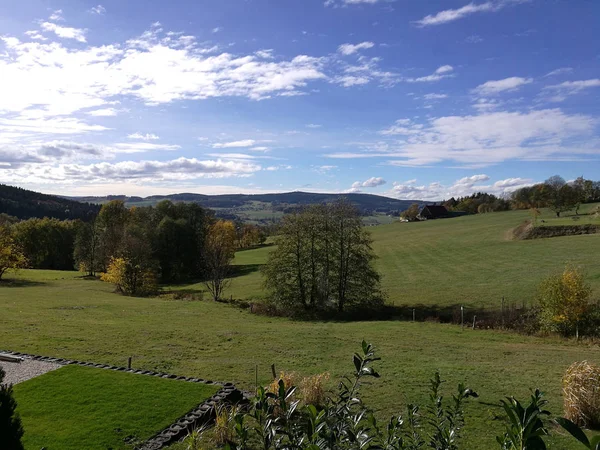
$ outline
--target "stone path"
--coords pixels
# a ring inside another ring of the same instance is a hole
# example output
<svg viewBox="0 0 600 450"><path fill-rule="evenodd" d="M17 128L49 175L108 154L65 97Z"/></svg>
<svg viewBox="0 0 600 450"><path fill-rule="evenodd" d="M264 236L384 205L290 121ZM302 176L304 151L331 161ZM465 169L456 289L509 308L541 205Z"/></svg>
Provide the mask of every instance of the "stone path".
<svg viewBox="0 0 600 450"><path fill-rule="evenodd" d="M6 384L16 384L36 377L45 373L62 367L62 365L54 363L41 361L37 361L30 359L24 359L22 362L18 363L4 361L0 361L0 367L2 367L6 374L3 383Z"/></svg>

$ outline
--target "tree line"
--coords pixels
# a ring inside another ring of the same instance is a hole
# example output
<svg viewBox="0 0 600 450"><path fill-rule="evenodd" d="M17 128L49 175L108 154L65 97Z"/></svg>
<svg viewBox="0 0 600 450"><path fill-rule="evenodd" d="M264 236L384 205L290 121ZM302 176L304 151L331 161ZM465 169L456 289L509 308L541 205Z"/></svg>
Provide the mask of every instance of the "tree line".
<svg viewBox="0 0 600 450"><path fill-rule="evenodd" d="M600 181L595 181L589 180L579 177L572 182L568 183L558 174L547 179L544 183L540 183L529 187L525 187L513 192L511 199L515 209L523 209L547 207L551 209L559 218L561 213L573 210L578 213L580 204L596 202L600 202Z"/></svg>
<svg viewBox="0 0 600 450"><path fill-rule="evenodd" d="M572 182L568 182L558 175L554 175L541 183L521 188L513 192L506 198L483 192L475 193L471 195L444 200L440 203L450 212L462 212L470 214L477 214L501 211L506 211L512 209L534 209L546 207L554 212L558 218L561 213L574 210L577 215L581 205L587 203L600 202L600 181L594 181L579 177ZM401 213L401 217L411 221L417 220L421 207L418 203L413 203L410 207Z"/></svg>
<svg viewBox="0 0 600 450"><path fill-rule="evenodd" d="M236 249L262 244L266 238L265 233L256 226L217 220L211 211L193 203L173 203L165 200L155 206L127 208L123 201L115 200L102 205L97 216L86 222L79 220L60 220L53 218L37 218L21 221L5 214L0 215L0 277L7 269L28 267L38 269L69 270L78 269L90 276L100 273L106 274L104 279L115 283L118 289L127 294L137 295L150 293L158 282L176 282L194 279L208 279L218 273L223 277ZM216 268L215 260L225 267ZM223 289L217 288L215 292L221 293Z"/></svg>

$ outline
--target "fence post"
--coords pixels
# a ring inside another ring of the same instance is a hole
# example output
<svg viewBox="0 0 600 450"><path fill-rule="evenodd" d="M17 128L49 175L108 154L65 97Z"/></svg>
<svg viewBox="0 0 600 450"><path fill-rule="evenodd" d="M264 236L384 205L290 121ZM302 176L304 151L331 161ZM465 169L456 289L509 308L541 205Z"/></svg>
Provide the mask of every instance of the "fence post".
<svg viewBox="0 0 600 450"><path fill-rule="evenodd" d="M504 307L505 299L503 295L501 303L501 320L502 328L504 328Z"/></svg>
<svg viewBox="0 0 600 450"><path fill-rule="evenodd" d="M277 378L275 367L275 364L272 364L271 367L273 378L275 381Z"/></svg>
<svg viewBox="0 0 600 450"><path fill-rule="evenodd" d="M464 306L461 305L461 326L464 330Z"/></svg>
<svg viewBox="0 0 600 450"><path fill-rule="evenodd" d="M472 327L473 331L475 329L476 321L476 315L474 315L473 318L473 323Z"/></svg>
<svg viewBox="0 0 600 450"><path fill-rule="evenodd" d="M132 361L132 359L131 355L128 359L128 369L131 369Z"/></svg>
<svg viewBox="0 0 600 450"><path fill-rule="evenodd" d="M412 321L415 322L415 310L413 307L412 316Z"/></svg>

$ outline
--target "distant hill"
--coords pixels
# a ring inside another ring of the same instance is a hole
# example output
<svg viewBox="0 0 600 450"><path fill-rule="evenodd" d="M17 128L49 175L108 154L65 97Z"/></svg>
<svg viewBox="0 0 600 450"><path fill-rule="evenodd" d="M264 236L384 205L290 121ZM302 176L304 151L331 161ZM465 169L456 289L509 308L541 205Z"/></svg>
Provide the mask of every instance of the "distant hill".
<svg viewBox="0 0 600 450"><path fill-rule="evenodd" d="M0 213L4 213L22 219L26 219L34 217L42 218L45 217L55 218L63 220L68 219L75 219L88 220L94 217L100 209L100 205L93 203L86 203L65 198L40 193L16 187L0 184Z"/></svg>
<svg viewBox="0 0 600 450"><path fill-rule="evenodd" d="M385 217L396 216L415 202L420 204L424 202L409 200L399 200L387 197L362 193L332 194L298 192L263 194L240 194L210 195L187 193L142 197L118 195L82 197L63 197L44 194L6 185L0 185L0 212L22 219L34 217L51 217L61 219L77 219L86 220L95 216L100 209L101 205L112 200L122 200L129 206L152 206L166 199L175 202L192 202L214 210L219 218L238 219L250 222L265 223L280 219L283 215L305 205L320 203L332 202L341 197L346 199L357 207L365 218L365 224L385 223Z"/></svg>
<svg viewBox="0 0 600 450"><path fill-rule="evenodd" d="M153 205L163 200L170 200L174 202L193 202L208 208L240 208L256 202L267 203L276 206L286 205L291 207L295 206L308 205L315 203L331 202L341 197L346 198L364 212L377 212L384 213L402 211L409 207L415 201L409 200L399 200L378 195L364 194L322 194L298 191L275 194L231 194L217 195L189 194L155 195L148 197L129 197L122 195L113 195L105 197L70 197L70 199L93 203L105 203L111 200L123 200L128 205Z"/></svg>

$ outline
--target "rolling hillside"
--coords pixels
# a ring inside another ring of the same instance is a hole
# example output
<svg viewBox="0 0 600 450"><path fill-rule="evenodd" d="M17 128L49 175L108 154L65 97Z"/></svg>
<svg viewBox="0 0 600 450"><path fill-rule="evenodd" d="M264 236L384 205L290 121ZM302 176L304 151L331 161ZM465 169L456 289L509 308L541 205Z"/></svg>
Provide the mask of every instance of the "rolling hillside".
<svg viewBox="0 0 600 450"><path fill-rule="evenodd" d="M379 258L376 263L382 275L384 287L388 293L390 301L398 305L424 305L444 307L461 304L475 307L498 308L503 295L507 302L520 304L531 301L541 279L571 263L584 266L596 297L600 297L600 260L597 253L600 248L600 234L520 241L509 240L509 230L530 218L528 211L508 211L424 222L392 224L371 228L375 250ZM231 294L239 298L258 298L263 296L259 268L266 260L270 247L238 252L234 263L241 266L240 272L246 274L232 279ZM552 219L552 213L544 210L541 219ZM596 205L584 205L585 211L594 209Z"/></svg>

